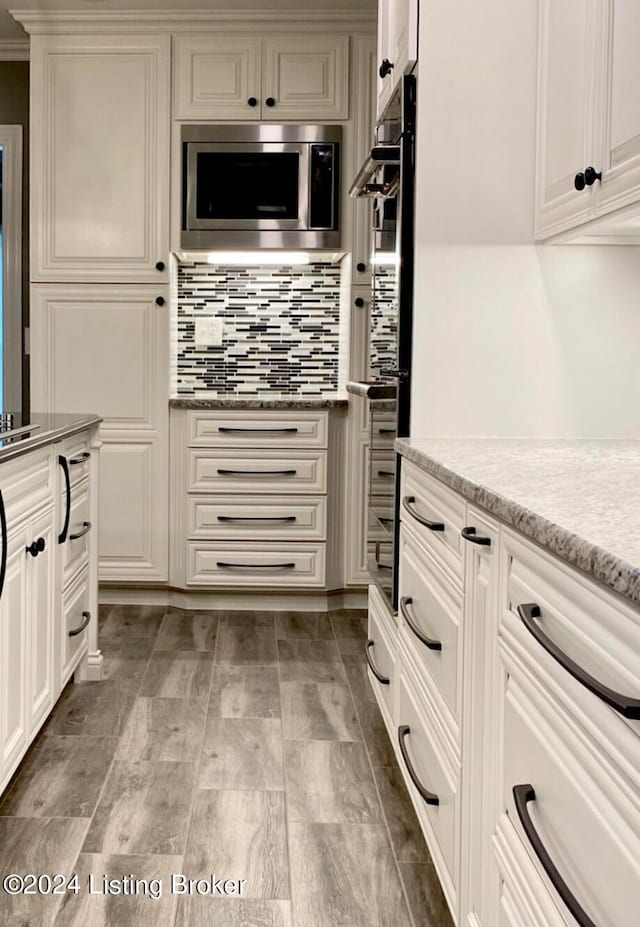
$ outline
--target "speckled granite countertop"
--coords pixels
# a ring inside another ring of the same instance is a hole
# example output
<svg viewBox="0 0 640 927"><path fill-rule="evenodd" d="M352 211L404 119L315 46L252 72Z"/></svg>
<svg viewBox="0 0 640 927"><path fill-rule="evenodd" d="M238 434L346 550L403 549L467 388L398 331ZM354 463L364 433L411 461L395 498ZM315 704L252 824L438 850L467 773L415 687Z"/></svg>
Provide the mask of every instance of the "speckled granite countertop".
<svg viewBox="0 0 640 927"><path fill-rule="evenodd" d="M99 416L85 413L71 414L58 414L32 413L29 417L29 424L38 426L31 435L21 436L14 439L0 439L0 463L20 456L40 447L48 445L99 424L102 420Z"/></svg>
<svg viewBox="0 0 640 927"><path fill-rule="evenodd" d="M303 399L289 398L272 399L256 397L236 398L197 398L185 397L170 399L170 407L187 409L252 410L261 409L284 410L318 410L348 407L348 399L317 398Z"/></svg>
<svg viewBox="0 0 640 927"><path fill-rule="evenodd" d="M470 500L551 552L636 603L640 603L640 440L488 439L409 439L396 441L398 452Z"/></svg>

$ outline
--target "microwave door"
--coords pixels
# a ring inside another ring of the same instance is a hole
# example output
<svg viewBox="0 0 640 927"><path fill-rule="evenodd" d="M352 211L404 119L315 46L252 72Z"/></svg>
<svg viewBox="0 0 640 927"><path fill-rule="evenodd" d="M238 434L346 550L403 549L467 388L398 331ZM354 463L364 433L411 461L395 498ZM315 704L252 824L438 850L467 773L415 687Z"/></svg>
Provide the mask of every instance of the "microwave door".
<svg viewBox="0 0 640 927"><path fill-rule="evenodd" d="M309 168L309 146L292 143L234 143L188 143L187 227L192 230L246 230L275 231L303 229L307 227Z"/></svg>

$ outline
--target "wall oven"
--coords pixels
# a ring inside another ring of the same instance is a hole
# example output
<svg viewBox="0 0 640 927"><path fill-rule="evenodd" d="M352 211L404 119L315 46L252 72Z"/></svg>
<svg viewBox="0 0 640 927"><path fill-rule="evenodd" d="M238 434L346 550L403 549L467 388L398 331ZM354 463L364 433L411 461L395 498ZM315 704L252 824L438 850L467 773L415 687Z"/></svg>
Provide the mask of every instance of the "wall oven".
<svg viewBox="0 0 640 927"><path fill-rule="evenodd" d="M341 127L328 125L277 125L258 124L233 126L183 125L182 132L183 210L181 244L184 249L209 249L255 247L304 249L338 247L340 243L339 224L339 170Z"/></svg>
<svg viewBox="0 0 640 927"><path fill-rule="evenodd" d="M373 199L373 274L370 310L367 382L349 385L350 390L368 398L370 424L368 524L367 529L368 564L371 580L379 587L392 610L397 610L400 490L398 459L394 449L395 436L408 437L410 426L410 385L413 313L415 136L416 82L412 74L403 78L376 128L375 144L351 188L351 196Z"/></svg>

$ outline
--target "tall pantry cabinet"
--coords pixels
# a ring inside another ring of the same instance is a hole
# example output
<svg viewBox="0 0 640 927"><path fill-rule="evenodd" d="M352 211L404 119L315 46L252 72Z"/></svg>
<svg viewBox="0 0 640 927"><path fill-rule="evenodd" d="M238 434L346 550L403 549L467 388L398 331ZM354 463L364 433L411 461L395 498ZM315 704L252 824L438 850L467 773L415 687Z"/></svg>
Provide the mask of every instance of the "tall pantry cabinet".
<svg viewBox="0 0 640 927"><path fill-rule="evenodd" d="M33 411L94 412L103 417L101 471L100 580L162 581L168 578L168 295L170 111L170 34L49 34L31 36L31 404Z"/></svg>

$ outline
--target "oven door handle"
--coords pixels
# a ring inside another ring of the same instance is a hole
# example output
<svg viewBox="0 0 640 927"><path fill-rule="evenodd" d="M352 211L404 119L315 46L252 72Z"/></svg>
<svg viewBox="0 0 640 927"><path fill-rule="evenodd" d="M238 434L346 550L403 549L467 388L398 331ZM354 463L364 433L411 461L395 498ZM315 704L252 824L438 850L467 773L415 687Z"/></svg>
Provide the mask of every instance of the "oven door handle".
<svg viewBox="0 0 640 927"><path fill-rule="evenodd" d="M380 195L381 191L368 189L370 185L377 188L379 184L371 184L372 179L379 167L388 165L393 166L399 166L401 150L399 145L379 145L373 147L364 162L350 188L349 195L354 198Z"/></svg>

